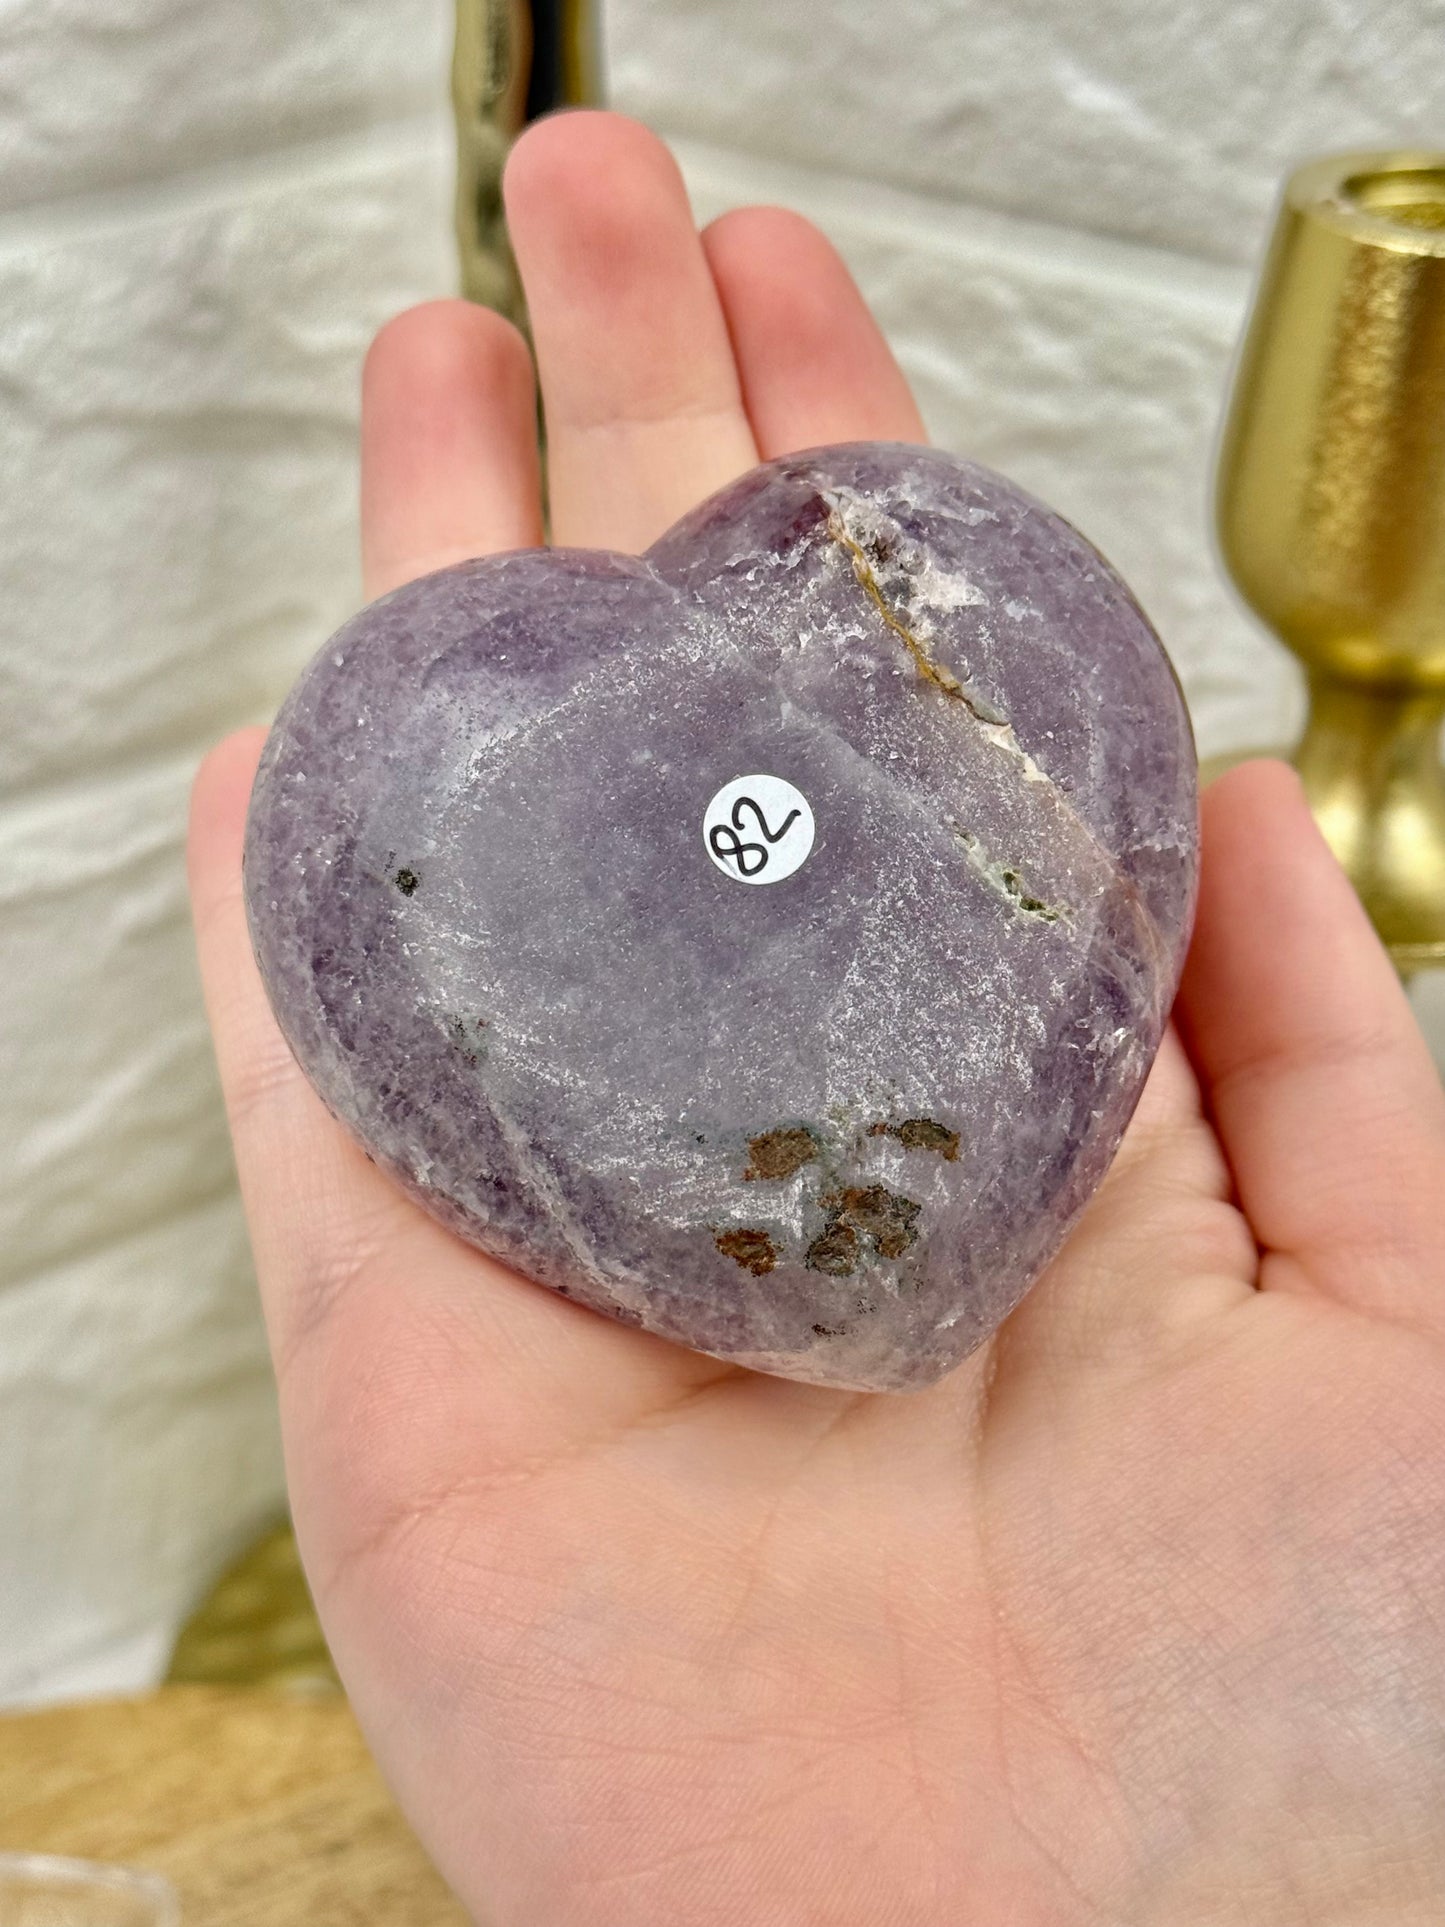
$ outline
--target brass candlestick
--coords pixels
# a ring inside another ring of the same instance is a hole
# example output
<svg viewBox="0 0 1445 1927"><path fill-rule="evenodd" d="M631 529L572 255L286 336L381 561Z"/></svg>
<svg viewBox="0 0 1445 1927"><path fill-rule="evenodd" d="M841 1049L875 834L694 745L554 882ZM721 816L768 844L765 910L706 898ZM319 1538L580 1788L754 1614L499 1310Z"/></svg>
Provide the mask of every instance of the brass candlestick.
<svg viewBox="0 0 1445 1927"><path fill-rule="evenodd" d="M339 1690L339 1683L321 1632L288 1518L278 1522L222 1573L196 1613L183 1625L172 1653L167 1679L171 1684L264 1685L304 1695L321 1695Z"/></svg>
<svg viewBox="0 0 1445 1927"><path fill-rule="evenodd" d="M1445 962L1445 789L1438 746L1445 709L1445 154L1357 153L1313 161L1289 179L1240 358L1219 459L1218 522L1225 562L1246 600L1306 666L1310 703L1308 722L1294 759L1318 820L1402 971Z"/></svg>
<svg viewBox="0 0 1445 1927"><path fill-rule="evenodd" d="M452 85L458 147L456 226L463 295L522 321L522 300L505 233L500 179L509 146L526 123L557 107L594 103L600 94L600 62L595 8L590 0L457 0Z"/></svg>

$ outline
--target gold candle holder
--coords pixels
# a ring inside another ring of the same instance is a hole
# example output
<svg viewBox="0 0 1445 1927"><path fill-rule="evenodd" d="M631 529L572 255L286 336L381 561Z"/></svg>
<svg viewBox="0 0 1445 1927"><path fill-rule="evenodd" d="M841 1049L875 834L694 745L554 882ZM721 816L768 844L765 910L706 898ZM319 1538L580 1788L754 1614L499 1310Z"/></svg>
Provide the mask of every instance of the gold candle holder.
<svg viewBox="0 0 1445 1927"><path fill-rule="evenodd" d="M590 0L457 0L451 91L457 130L456 228L463 295L522 322L523 304L506 237L501 197L502 172L509 146L527 122L559 106L593 104L600 95L600 61L595 7Z"/></svg>
<svg viewBox="0 0 1445 1927"><path fill-rule="evenodd" d="M1309 720L1294 758L1315 815L1401 970L1445 962L1445 789L1438 746L1445 713L1445 153L1349 153L1304 165L1288 181L1240 356L1218 464L1218 525L1225 562L1245 599L1303 662L1308 680Z"/></svg>
<svg viewBox="0 0 1445 1927"><path fill-rule="evenodd" d="M324 1695L341 1689L318 1622L289 1519L278 1521L221 1573L203 1602L182 1627L174 1647L166 1677L168 1684L264 1686L304 1695Z"/></svg>

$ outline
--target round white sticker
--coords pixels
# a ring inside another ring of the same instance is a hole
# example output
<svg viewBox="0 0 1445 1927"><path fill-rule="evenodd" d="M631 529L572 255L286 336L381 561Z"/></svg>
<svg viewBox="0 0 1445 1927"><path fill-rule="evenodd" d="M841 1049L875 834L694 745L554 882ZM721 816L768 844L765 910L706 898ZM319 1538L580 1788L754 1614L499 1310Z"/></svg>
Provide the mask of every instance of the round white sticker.
<svg viewBox="0 0 1445 1927"><path fill-rule="evenodd" d="M810 853L814 838L814 818L806 797L787 780L764 774L737 777L720 788L709 802L703 820L703 838L710 859L727 877L753 885L780 881L796 872Z"/></svg>

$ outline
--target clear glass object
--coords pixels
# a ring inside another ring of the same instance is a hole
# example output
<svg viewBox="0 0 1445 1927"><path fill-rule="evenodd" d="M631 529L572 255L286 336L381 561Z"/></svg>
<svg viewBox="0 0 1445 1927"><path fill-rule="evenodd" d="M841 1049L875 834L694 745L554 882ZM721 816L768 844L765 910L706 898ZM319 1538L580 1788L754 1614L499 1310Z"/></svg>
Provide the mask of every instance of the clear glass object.
<svg viewBox="0 0 1445 1927"><path fill-rule="evenodd" d="M181 1915L175 1890L159 1876L118 1867L44 1855L0 1853L0 1927L178 1927Z"/></svg>

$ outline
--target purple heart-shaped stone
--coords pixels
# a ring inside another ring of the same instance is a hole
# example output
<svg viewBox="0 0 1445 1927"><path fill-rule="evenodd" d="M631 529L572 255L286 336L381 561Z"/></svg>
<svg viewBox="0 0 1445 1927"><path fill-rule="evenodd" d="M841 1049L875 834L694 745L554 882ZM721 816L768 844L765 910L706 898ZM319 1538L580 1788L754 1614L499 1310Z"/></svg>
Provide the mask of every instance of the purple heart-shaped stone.
<svg viewBox="0 0 1445 1927"><path fill-rule="evenodd" d="M992 1331L1046 1263L1107 1169L1161 1038L1187 939L1197 872L1195 757L1181 692L1151 627L1116 574L1070 526L988 470L918 446L857 444L773 460L709 499L639 559L595 551L530 551L477 560L413 582L362 611L317 656L288 698L265 749L247 827L246 894L257 957L281 1029L325 1103L399 1183L452 1230L574 1300L702 1351L771 1372L836 1386L902 1389L931 1383Z"/></svg>

